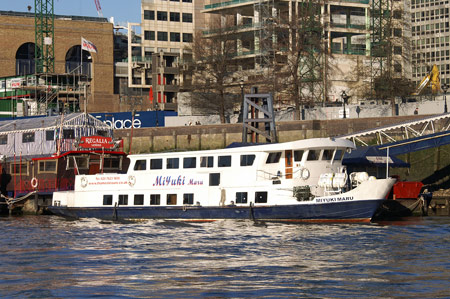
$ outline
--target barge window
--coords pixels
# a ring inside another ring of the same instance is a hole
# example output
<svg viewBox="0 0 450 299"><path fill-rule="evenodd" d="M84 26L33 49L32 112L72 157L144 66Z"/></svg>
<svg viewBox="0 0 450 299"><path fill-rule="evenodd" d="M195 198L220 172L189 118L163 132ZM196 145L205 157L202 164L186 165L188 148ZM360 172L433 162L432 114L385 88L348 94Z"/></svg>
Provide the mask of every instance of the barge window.
<svg viewBox="0 0 450 299"><path fill-rule="evenodd" d="M266 161L266 164L277 163L279 162L281 156L281 152L276 152L274 153L269 153L268 157Z"/></svg>
<svg viewBox="0 0 450 299"><path fill-rule="evenodd" d="M134 205L143 205L144 203L144 195L142 194L135 194L134 197Z"/></svg>
<svg viewBox="0 0 450 299"><path fill-rule="evenodd" d="M308 154L307 160L310 161L315 161L319 159L320 155L320 150L310 150L309 149Z"/></svg>
<svg viewBox="0 0 450 299"><path fill-rule="evenodd" d="M179 158L167 158L166 164L166 168L169 169L178 169L179 167Z"/></svg>
<svg viewBox="0 0 450 299"><path fill-rule="evenodd" d="M46 132L46 141L53 141L54 139L54 132L53 130L49 130L47 131Z"/></svg>
<svg viewBox="0 0 450 299"><path fill-rule="evenodd" d="M73 169L76 167L79 169L88 169L89 167L89 158L85 156L77 156L79 157L72 156L68 156L67 165L66 169ZM75 165L74 160L75 158L76 163Z"/></svg>
<svg viewBox="0 0 450 299"><path fill-rule="evenodd" d="M183 168L195 168L196 166L196 157L187 157L183 159Z"/></svg>
<svg viewBox="0 0 450 299"><path fill-rule="evenodd" d="M162 169L162 159L160 158L158 159L151 159L150 162L150 169Z"/></svg>
<svg viewBox="0 0 450 299"><path fill-rule="evenodd" d="M219 156L218 159L218 167L230 167L231 165L231 155L227 156Z"/></svg>
<svg viewBox="0 0 450 299"><path fill-rule="evenodd" d="M177 194L167 194L167 205L176 205L177 203Z"/></svg>
<svg viewBox="0 0 450 299"><path fill-rule="evenodd" d="M63 129L63 138L66 139L75 139L75 131L72 129Z"/></svg>
<svg viewBox="0 0 450 299"><path fill-rule="evenodd" d="M119 196L119 203L117 204L122 205L128 205L128 195L122 195L124 194L120 195Z"/></svg>
<svg viewBox="0 0 450 299"><path fill-rule="evenodd" d="M253 165L253 163L255 159L255 155L241 155L240 166L249 166Z"/></svg>
<svg viewBox="0 0 450 299"><path fill-rule="evenodd" d="M160 205L160 194L151 194L150 197L150 205Z"/></svg>
<svg viewBox="0 0 450 299"><path fill-rule="evenodd" d="M26 162L22 163L11 163L10 166L10 173L13 175L28 175L28 163Z"/></svg>
<svg viewBox="0 0 450 299"><path fill-rule="evenodd" d="M334 150L328 149L326 149L323 151L322 160L325 160L330 161L332 158Z"/></svg>
<svg viewBox="0 0 450 299"><path fill-rule="evenodd" d="M134 170L146 170L146 160L136 160L134 167Z"/></svg>
<svg viewBox="0 0 450 299"><path fill-rule="evenodd" d="M8 135L0 135L0 145L4 145L7 144L8 140Z"/></svg>
<svg viewBox="0 0 450 299"><path fill-rule="evenodd" d="M193 205L194 201L194 194L190 193L188 194L183 194L183 204L186 205Z"/></svg>
<svg viewBox="0 0 450 299"><path fill-rule="evenodd" d="M204 167L211 168L213 167L213 156L205 156L200 158L200 167Z"/></svg>
<svg viewBox="0 0 450 299"><path fill-rule="evenodd" d="M42 160L38 161L38 173L56 173L57 167L57 160Z"/></svg>
<svg viewBox="0 0 450 299"><path fill-rule="evenodd" d="M112 202L113 196L108 194L109 195L103 195L103 205L112 205Z"/></svg>
<svg viewBox="0 0 450 299"><path fill-rule="evenodd" d="M106 169L120 169L121 167L121 157L107 157L103 159L103 168Z"/></svg>
<svg viewBox="0 0 450 299"><path fill-rule="evenodd" d="M210 173L209 176L209 186L219 186L220 184L220 173Z"/></svg>
<svg viewBox="0 0 450 299"><path fill-rule="evenodd" d="M302 150L295 150L294 153L294 160L295 162L299 162L303 159L302 158L304 151Z"/></svg>
<svg viewBox="0 0 450 299"><path fill-rule="evenodd" d="M27 143L34 142L35 140L35 133L33 132L29 132L27 133L23 133L22 136L22 143Z"/></svg>
<svg viewBox="0 0 450 299"><path fill-rule="evenodd" d="M267 192L256 192L255 195L255 203L267 203Z"/></svg>
<svg viewBox="0 0 450 299"><path fill-rule="evenodd" d="M344 154L343 150L336 150L334 158L334 161L341 161L343 156L343 152Z"/></svg>
<svg viewBox="0 0 450 299"><path fill-rule="evenodd" d="M235 202L238 204L246 204L247 202L248 195L247 192L236 192L236 197Z"/></svg>

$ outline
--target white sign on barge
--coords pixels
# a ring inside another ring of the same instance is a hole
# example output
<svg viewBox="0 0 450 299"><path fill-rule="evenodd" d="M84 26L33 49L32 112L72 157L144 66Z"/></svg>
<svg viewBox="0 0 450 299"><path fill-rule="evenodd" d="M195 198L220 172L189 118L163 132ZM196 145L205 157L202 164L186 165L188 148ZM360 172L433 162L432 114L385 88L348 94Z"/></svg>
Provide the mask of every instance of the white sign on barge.
<svg viewBox="0 0 450 299"><path fill-rule="evenodd" d="M380 204L385 198L396 180L392 178L376 179L364 173L347 173L341 162L344 152L354 148L353 142L343 139L319 138L280 143L202 151L180 152L130 155L130 166L126 174L101 174L76 176L75 191L54 192L52 204L49 208L54 214L72 218L94 217L101 219L175 219L193 221L208 221L222 219L249 219L269 221L316 222L369 222Z"/></svg>

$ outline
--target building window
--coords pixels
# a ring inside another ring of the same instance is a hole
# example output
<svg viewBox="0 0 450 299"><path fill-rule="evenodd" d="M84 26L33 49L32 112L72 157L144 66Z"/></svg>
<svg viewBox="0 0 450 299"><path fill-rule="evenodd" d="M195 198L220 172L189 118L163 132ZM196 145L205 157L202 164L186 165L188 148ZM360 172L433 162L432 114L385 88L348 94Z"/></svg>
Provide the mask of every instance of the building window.
<svg viewBox="0 0 450 299"><path fill-rule="evenodd" d="M146 160L138 160L135 162L134 169L135 170L146 170Z"/></svg>
<svg viewBox="0 0 450 299"><path fill-rule="evenodd" d="M402 37L402 29L400 28L394 28L394 36L397 37Z"/></svg>
<svg viewBox="0 0 450 299"><path fill-rule="evenodd" d="M4 145L7 144L8 140L8 135L0 135L0 145Z"/></svg>
<svg viewBox="0 0 450 299"><path fill-rule="evenodd" d="M155 18L155 14L153 10L144 10L144 20L154 20Z"/></svg>
<svg viewBox="0 0 450 299"><path fill-rule="evenodd" d="M73 169L77 168L80 169L88 169L89 167L89 157L85 156L77 156L79 157L72 156L68 156L67 160L67 164L66 169Z"/></svg>
<svg viewBox="0 0 450 299"><path fill-rule="evenodd" d="M249 166L253 165L253 163L255 159L255 155L241 155L240 166Z"/></svg>
<svg viewBox="0 0 450 299"><path fill-rule="evenodd" d="M38 163L38 173L56 173L57 171L57 160L39 160Z"/></svg>
<svg viewBox="0 0 450 299"><path fill-rule="evenodd" d="M150 205L160 205L160 194L151 194L150 197Z"/></svg>
<svg viewBox="0 0 450 299"><path fill-rule="evenodd" d="M177 203L177 194L167 194L167 205L176 205Z"/></svg>
<svg viewBox="0 0 450 299"><path fill-rule="evenodd" d="M167 21L167 12L162 11L158 11L157 14L157 20L160 21Z"/></svg>
<svg viewBox="0 0 450 299"><path fill-rule="evenodd" d="M180 42L180 33L176 33L172 32L170 34L170 41L173 42Z"/></svg>
<svg viewBox="0 0 450 299"><path fill-rule="evenodd" d="M236 198L235 200L237 204L246 204L247 202L248 195L247 192L236 192Z"/></svg>
<svg viewBox="0 0 450 299"><path fill-rule="evenodd" d="M394 54L399 55L403 54L402 53L402 47L400 46L394 46Z"/></svg>
<svg viewBox="0 0 450 299"><path fill-rule="evenodd" d="M267 192L256 192L255 195L255 203L267 203Z"/></svg>
<svg viewBox="0 0 450 299"><path fill-rule="evenodd" d="M398 73L401 73L402 71L402 65L399 63L394 63L394 71Z"/></svg>
<svg viewBox="0 0 450 299"><path fill-rule="evenodd" d="M192 13L183 13L182 16L182 21L185 22L192 23Z"/></svg>
<svg viewBox="0 0 450 299"><path fill-rule="evenodd" d="M194 194L190 193L188 194L183 194L183 204L186 205L193 205L194 201Z"/></svg>
<svg viewBox="0 0 450 299"><path fill-rule="evenodd" d="M158 31L157 34L157 40L160 41L168 41L168 33L166 32Z"/></svg>
<svg viewBox="0 0 450 299"><path fill-rule="evenodd" d="M103 195L103 205L112 205L112 201L113 197L112 195Z"/></svg>
<svg viewBox="0 0 450 299"><path fill-rule="evenodd" d="M170 21L175 22L179 22L180 20L180 13L178 12L170 12Z"/></svg>
<svg viewBox="0 0 450 299"><path fill-rule="evenodd" d="M117 204L122 205L128 205L128 195L121 194L120 196L119 194L119 203Z"/></svg>
<svg viewBox="0 0 450 299"><path fill-rule="evenodd" d="M144 39L147 40L155 40L155 31L144 31Z"/></svg>
<svg viewBox="0 0 450 299"><path fill-rule="evenodd" d="M229 156L219 156L218 159L218 167L231 167L231 155Z"/></svg>
<svg viewBox="0 0 450 299"><path fill-rule="evenodd" d="M220 173L210 173L209 176L209 186L219 186L220 184Z"/></svg>
<svg viewBox="0 0 450 299"><path fill-rule="evenodd" d="M213 156L205 156L200 158L200 167L212 168L213 166Z"/></svg>
<svg viewBox="0 0 450 299"><path fill-rule="evenodd" d="M53 141L54 139L54 135L55 135L53 130L49 130L45 132L46 136L46 141Z"/></svg>
<svg viewBox="0 0 450 299"><path fill-rule="evenodd" d="M28 133L23 133L22 136L22 143L27 143L34 142L35 140L35 134L34 132L30 132Z"/></svg>
<svg viewBox="0 0 450 299"><path fill-rule="evenodd" d="M169 169L178 169L179 167L179 158L167 158L166 164L166 168Z"/></svg>
<svg viewBox="0 0 450 299"><path fill-rule="evenodd" d="M189 33L183 33L183 42L192 42L193 40L193 35Z"/></svg>
<svg viewBox="0 0 450 299"><path fill-rule="evenodd" d="M162 159L160 158L156 159L151 159L150 162L150 169L162 169Z"/></svg>
<svg viewBox="0 0 450 299"><path fill-rule="evenodd" d="M303 159L302 158L304 151L302 150L295 150L294 153L294 161L299 162Z"/></svg>
<svg viewBox="0 0 450 299"><path fill-rule="evenodd" d="M143 205L144 203L144 195L142 194L135 194L134 197L134 205Z"/></svg>
<svg viewBox="0 0 450 299"><path fill-rule="evenodd" d="M268 157L266 161L266 164L278 163L280 159L281 155L281 152L276 152L274 153L269 153Z"/></svg>
<svg viewBox="0 0 450 299"><path fill-rule="evenodd" d="M192 3L192 0L182 0L182 2L187 3Z"/></svg>
<svg viewBox="0 0 450 299"><path fill-rule="evenodd" d="M183 159L183 168L196 168L196 157L187 157Z"/></svg>

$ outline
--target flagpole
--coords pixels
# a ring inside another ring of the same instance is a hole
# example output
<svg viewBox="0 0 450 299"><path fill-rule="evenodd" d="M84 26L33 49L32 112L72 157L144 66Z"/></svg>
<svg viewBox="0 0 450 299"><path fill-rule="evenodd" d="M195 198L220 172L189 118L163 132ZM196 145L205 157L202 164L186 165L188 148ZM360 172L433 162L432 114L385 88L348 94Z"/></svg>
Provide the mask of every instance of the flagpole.
<svg viewBox="0 0 450 299"><path fill-rule="evenodd" d="M82 73L79 75L82 75L83 69L83 52L82 54L83 48L83 41L81 41L80 56L81 54L81 63L80 67L81 71L80 73Z"/></svg>

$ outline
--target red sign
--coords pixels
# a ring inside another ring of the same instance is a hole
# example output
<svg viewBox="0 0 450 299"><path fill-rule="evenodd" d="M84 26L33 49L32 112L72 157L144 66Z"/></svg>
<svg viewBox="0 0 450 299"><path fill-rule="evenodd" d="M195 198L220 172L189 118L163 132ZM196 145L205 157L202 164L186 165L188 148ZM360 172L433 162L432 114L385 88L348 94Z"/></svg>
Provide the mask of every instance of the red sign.
<svg viewBox="0 0 450 299"><path fill-rule="evenodd" d="M81 137L80 144L79 142L79 147L84 148L113 148L115 144L114 143L111 137L94 136L90 136L88 137Z"/></svg>

